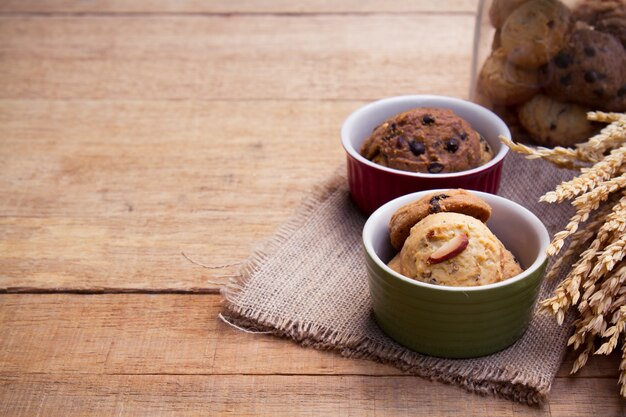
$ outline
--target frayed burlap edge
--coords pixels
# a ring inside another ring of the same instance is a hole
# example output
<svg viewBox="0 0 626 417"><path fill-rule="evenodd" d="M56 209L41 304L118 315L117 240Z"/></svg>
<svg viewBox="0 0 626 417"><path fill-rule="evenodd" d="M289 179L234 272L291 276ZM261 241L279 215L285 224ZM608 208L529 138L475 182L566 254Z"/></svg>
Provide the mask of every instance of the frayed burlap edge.
<svg viewBox="0 0 626 417"><path fill-rule="evenodd" d="M345 168L343 164L328 178L313 189L309 196L305 197L289 220L282 224L270 238L245 261L238 275L230 279L221 291L225 301L223 316L230 322L254 332L261 332L291 339L304 346L337 352L345 357L371 360L391 365L405 372L431 380L460 386L470 392L482 395L490 395L530 405L540 404L545 401L551 388L552 379L543 377L530 377L522 372L488 366L484 366L480 371L469 369L464 364L445 359L421 357L402 347L384 347L366 337L344 337L337 332L309 322L282 318L241 307L237 303L238 296L244 290L249 279L286 241L292 233L306 222L310 214L318 205L340 189L346 183ZM565 352L564 348L561 359Z"/></svg>
<svg viewBox="0 0 626 417"><path fill-rule="evenodd" d="M345 172L345 168L337 168L333 174L320 184L315 185L313 189L308 196L304 198L295 212L286 222L279 226L272 236L263 244L253 252L251 256L243 263L237 276L231 278L227 284L221 288L221 292L227 302L226 306L228 310L234 311L236 297L245 287L248 280L264 263L268 259L285 243L287 239L307 221L309 214L315 210L319 204L340 189L347 179L340 173Z"/></svg>

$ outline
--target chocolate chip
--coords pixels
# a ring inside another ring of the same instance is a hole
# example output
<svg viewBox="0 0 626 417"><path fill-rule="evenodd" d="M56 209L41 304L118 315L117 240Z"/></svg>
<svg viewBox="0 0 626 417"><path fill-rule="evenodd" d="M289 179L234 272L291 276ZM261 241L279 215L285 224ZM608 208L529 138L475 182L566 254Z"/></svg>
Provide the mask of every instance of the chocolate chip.
<svg viewBox="0 0 626 417"><path fill-rule="evenodd" d="M591 57L595 56L596 53L594 48L590 46L585 46L584 49L583 49L586 56Z"/></svg>
<svg viewBox="0 0 626 417"><path fill-rule="evenodd" d="M546 23L547 27L551 29L555 26L555 24L554 20L551 20Z"/></svg>
<svg viewBox="0 0 626 417"><path fill-rule="evenodd" d="M393 132L394 131L397 129L397 124L395 123L391 123L390 128Z"/></svg>
<svg viewBox="0 0 626 417"><path fill-rule="evenodd" d="M431 197L431 198L429 202L429 213L437 213L441 211L440 203L439 202L444 199L448 198L449 196L445 194L441 194Z"/></svg>
<svg viewBox="0 0 626 417"><path fill-rule="evenodd" d="M604 93L604 89L600 88L596 89L595 89L592 91L595 96L599 97L603 97Z"/></svg>
<svg viewBox="0 0 626 417"><path fill-rule="evenodd" d="M398 136L396 142L396 148L398 149L402 149L405 147L406 141L404 137L402 136Z"/></svg>
<svg viewBox="0 0 626 417"><path fill-rule="evenodd" d="M409 147L411 151L415 156L419 156L425 153L425 147L423 143L422 142L410 141L409 143Z"/></svg>
<svg viewBox="0 0 626 417"><path fill-rule="evenodd" d="M468 134L464 131L462 132L458 135L461 140L464 141L468 138Z"/></svg>
<svg viewBox="0 0 626 417"><path fill-rule="evenodd" d="M561 77L560 78L560 84L564 86L568 86L571 85L571 81L572 77L571 78L571 73L569 73Z"/></svg>
<svg viewBox="0 0 626 417"><path fill-rule="evenodd" d="M450 153L454 153L458 150L459 146L459 144L457 140L452 138L445 142L445 150L449 152Z"/></svg>
<svg viewBox="0 0 626 417"><path fill-rule="evenodd" d="M427 169L429 173L438 173L442 171L444 167L441 163L434 162L434 163L429 164Z"/></svg>
<svg viewBox="0 0 626 417"><path fill-rule="evenodd" d="M588 83L592 83L596 82L599 78L598 73L592 70L588 71L587 70L584 74L584 80Z"/></svg>
<svg viewBox="0 0 626 417"><path fill-rule="evenodd" d="M549 130L556 130L557 127L555 123L550 123Z"/></svg>
<svg viewBox="0 0 626 417"><path fill-rule="evenodd" d="M566 53L561 52L555 56L554 61L555 65L559 68L564 69L568 67L572 64L572 60L571 56Z"/></svg>
<svg viewBox="0 0 626 417"><path fill-rule="evenodd" d="M437 201L442 200L450 197L446 194L439 194L439 195L432 196L430 201Z"/></svg>
<svg viewBox="0 0 626 417"><path fill-rule="evenodd" d="M423 116L422 119L423 124L428 125L435 123L435 118L431 115L427 114Z"/></svg>

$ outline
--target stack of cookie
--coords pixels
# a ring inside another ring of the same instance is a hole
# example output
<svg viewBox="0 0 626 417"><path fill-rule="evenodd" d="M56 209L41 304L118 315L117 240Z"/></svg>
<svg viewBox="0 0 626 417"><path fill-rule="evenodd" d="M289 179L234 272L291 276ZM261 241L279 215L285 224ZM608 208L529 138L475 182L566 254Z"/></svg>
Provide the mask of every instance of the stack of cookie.
<svg viewBox="0 0 626 417"><path fill-rule="evenodd" d="M478 77L476 100L492 108L511 126L515 136L525 133L540 146L571 146L586 140L600 128L586 119L586 112L593 110L626 112L626 0L584 0L570 9L559 0L493 0L489 12L489 19L495 30L491 53L483 64Z"/></svg>
<svg viewBox="0 0 626 417"><path fill-rule="evenodd" d="M387 266L406 277L433 284L452 286L474 286L492 284L520 274L522 269L515 257L491 231L485 224L492 212L492 207L480 198L463 189L452 189L429 194L401 207L394 213L389 222L390 243L398 252Z"/></svg>

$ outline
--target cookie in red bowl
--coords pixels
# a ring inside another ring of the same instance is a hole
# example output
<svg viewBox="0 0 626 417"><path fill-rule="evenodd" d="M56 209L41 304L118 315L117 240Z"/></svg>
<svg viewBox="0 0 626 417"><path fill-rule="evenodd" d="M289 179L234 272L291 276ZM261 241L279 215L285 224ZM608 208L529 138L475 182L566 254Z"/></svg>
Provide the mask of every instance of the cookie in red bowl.
<svg viewBox="0 0 626 417"><path fill-rule="evenodd" d="M342 143L347 155L348 179L352 197L362 211L369 214L388 201L412 192L438 188L461 188L486 192L494 194L498 192L503 160L509 150L497 139L500 134L510 139L510 133L505 123L496 115L482 106L460 99L441 96L415 95L386 98L366 105L353 112L345 121L341 130Z"/></svg>

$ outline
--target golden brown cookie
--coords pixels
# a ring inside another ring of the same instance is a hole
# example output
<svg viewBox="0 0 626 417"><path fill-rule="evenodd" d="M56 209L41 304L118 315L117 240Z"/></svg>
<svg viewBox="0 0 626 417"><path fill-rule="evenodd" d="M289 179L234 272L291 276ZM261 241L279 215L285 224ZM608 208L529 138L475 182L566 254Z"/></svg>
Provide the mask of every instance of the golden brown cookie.
<svg viewBox="0 0 626 417"><path fill-rule="evenodd" d="M399 252L389 261L388 265L391 269L398 273L402 275L404 275L402 264L401 253Z"/></svg>
<svg viewBox="0 0 626 417"><path fill-rule="evenodd" d="M520 122L538 144L549 147L558 146L568 147L586 140L598 130L597 126L587 120L586 113L591 109L572 103L565 103L557 101L545 95L539 94L519 108L518 114Z"/></svg>
<svg viewBox="0 0 626 417"><path fill-rule="evenodd" d="M485 61L479 75L477 85L480 92L486 96L495 104L508 106L522 103L528 100L536 94L540 90L539 74L537 70L517 67L508 61L506 54L503 49L498 49L491 54Z"/></svg>
<svg viewBox="0 0 626 417"><path fill-rule="evenodd" d="M405 171L435 174L439 173L458 172L474 168L482 164L483 156L481 148L480 134L466 121L449 109L424 107L410 110L396 115L374 129L371 136L365 141L360 150L361 155L375 163L391 168Z"/></svg>
<svg viewBox="0 0 626 417"><path fill-rule="evenodd" d="M502 26L501 39L502 47L507 55L507 59L515 65L527 68L538 68L546 63L559 51L566 45L571 25L571 15L569 9L558 0L532 0L523 4L513 11Z"/></svg>
<svg viewBox="0 0 626 417"><path fill-rule="evenodd" d="M493 0L493 1L489 10L489 18L491 23L494 28L499 29L503 26L504 23L511 13L521 5L530 0Z"/></svg>
<svg viewBox="0 0 626 417"><path fill-rule="evenodd" d="M506 279L510 278L523 272L523 270L518 262L512 253L502 245L500 254L501 254L500 262L503 275L503 278Z"/></svg>
<svg viewBox="0 0 626 417"><path fill-rule="evenodd" d="M441 212L454 212L472 216L485 223L491 214L491 207L481 199L462 189L452 189L444 192L440 192L427 195L418 200L403 206L394 213L389 223L389 230L392 247L400 251L410 232L411 228L421 220L430 214Z"/></svg>

